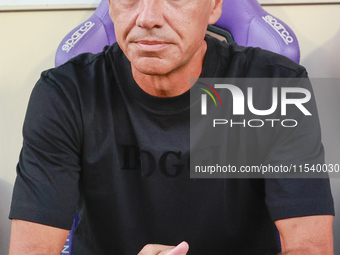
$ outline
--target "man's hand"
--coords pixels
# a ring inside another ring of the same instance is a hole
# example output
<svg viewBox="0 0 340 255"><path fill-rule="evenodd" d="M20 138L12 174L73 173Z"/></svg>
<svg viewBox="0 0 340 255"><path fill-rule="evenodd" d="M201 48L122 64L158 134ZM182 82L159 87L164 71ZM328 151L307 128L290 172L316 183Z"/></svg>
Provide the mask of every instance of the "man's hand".
<svg viewBox="0 0 340 255"><path fill-rule="evenodd" d="M149 244L145 246L144 247L138 254L139 255L186 255L189 249L189 247L188 243L184 242L183 242L176 246L170 246L154 244Z"/></svg>
<svg viewBox="0 0 340 255"><path fill-rule="evenodd" d="M282 248L282 254L293 255L308 255L312 254L319 255L333 255L333 237L332 230L333 216L323 215L318 216L310 216L293 218L278 220L274 222L279 230Z"/></svg>

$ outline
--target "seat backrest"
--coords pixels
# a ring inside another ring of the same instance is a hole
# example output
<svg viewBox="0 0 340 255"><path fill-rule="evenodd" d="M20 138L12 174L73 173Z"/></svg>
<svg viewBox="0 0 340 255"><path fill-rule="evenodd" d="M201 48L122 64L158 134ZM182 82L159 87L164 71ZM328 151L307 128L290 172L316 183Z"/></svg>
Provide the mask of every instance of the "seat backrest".
<svg viewBox="0 0 340 255"><path fill-rule="evenodd" d="M255 0L224 0L222 14L220 18L214 25L218 27L230 32L238 45L258 47L283 55L299 63L300 57L299 45L296 37L293 31L282 21L265 11L259 3ZM109 9L107 0L102 0L93 15L87 20L69 32L59 45L55 58L55 65L59 66L71 58L81 53L87 52L96 53L100 52L107 45L113 44L116 40L114 30L114 25L109 15Z"/></svg>

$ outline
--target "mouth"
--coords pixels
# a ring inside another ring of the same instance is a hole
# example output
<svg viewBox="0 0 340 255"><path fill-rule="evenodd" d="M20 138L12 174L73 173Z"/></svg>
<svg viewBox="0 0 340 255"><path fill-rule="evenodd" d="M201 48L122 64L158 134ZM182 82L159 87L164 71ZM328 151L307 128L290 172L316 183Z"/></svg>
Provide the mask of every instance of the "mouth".
<svg viewBox="0 0 340 255"><path fill-rule="evenodd" d="M163 49L169 46L170 44L170 43L162 41L152 40L139 40L141 41L136 41L135 44L138 48L144 51L158 51Z"/></svg>

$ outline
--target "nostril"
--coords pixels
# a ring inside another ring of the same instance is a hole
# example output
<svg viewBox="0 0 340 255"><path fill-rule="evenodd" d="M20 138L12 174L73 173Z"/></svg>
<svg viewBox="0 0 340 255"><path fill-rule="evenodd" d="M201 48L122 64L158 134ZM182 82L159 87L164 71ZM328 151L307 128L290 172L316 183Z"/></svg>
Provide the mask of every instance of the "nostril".
<svg viewBox="0 0 340 255"><path fill-rule="evenodd" d="M136 21L136 25L141 28L150 29L154 27L159 27L163 26L164 22L163 11L163 7L161 3L161 1L155 1L152 0L148 1L141 1L139 7L139 13L138 17Z"/></svg>

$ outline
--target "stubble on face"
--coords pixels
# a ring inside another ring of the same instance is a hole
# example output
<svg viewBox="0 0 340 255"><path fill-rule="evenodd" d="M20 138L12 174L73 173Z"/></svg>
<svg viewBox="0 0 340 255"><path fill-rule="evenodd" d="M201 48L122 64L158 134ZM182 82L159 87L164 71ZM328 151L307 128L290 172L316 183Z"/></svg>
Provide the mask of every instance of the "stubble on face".
<svg viewBox="0 0 340 255"><path fill-rule="evenodd" d="M153 81L155 84L155 77L159 78L159 85L168 78L168 83L189 79L200 75L207 46L204 38L211 10L211 6L212 0L111 0L110 9L110 14L115 24L116 35L117 41L126 56L130 60L134 77L138 84L143 87L140 83L147 80L146 76L153 76Z"/></svg>

